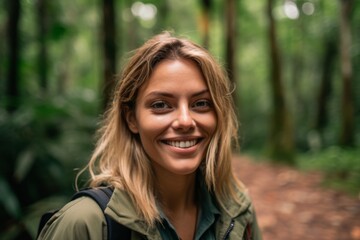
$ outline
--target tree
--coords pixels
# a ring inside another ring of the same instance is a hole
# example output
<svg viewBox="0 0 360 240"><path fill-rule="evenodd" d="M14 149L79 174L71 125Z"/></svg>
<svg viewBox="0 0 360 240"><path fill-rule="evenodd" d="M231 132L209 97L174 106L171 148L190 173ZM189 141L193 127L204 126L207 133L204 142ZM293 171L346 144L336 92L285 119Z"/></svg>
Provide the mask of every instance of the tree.
<svg viewBox="0 0 360 240"><path fill-rule="evenodd" d="M280 56L280 52L276 37L276 24L272 14L273 8L273 0L268 0L267 5L267 14L269 23L268 30L270 58L270 81L272 97L273 110L272 114L269 144L269 152L270 156L273 160L292 164L294 160L294 147L293 128L289 113L286 106L282 75L282 66Z"/></svg>
<svg viewBox="0 0 360 240"><path fill-rule="evenodd" d="M7 84L6 88L7 106L7 110L10 112L16 110L18 104L19 92L19 47L19 24L21 8L20 0L8 0L8 7L9 7L8 11L7 34L7 40L9 52L9 60L7 74Z"/></svg>
<svg viewBox="0 0 360 240"><path fill-rule="evenodd" d="M116 54L117 50L116 45L116 29L115 18L116 20L115 11L115 4L114 0L103 0L102 3L102 17L103 15L101 36L103 41L103 64L104 62L103 76L104 80L103 85L103 106L105 109L110 102L112 93L114 87L115 81L114 77L116 72Z"/></svg>
<svg viewBox="0 0 360 240"><path fill-rule="evenodd" d="M162 0L157 2L158 11L157 18L157 23L155 27L155 33L159 33L165 30L166 29L170 28L168 19L169 17L170 10L169 8L169 4L168 0Z"/></svg>
<svg viewBox="0 0 360 240"><path fill-rule="evenodd" d="M240 106L238 94L239 90L238 83L236 68L237 68L236 58L237 56L236 38L237 34L236 17L236 0L225 0L225 14L226 18L225 27L226 44L225 49L226 47L225 53L226 67L227 73L231 82L232 82L234 87L236 87L235 91L233 91L233 98L236 106Z"/></svg>
<svg viewBox="0 0 360 240"><path fill-rule="evenodd" d="M322 69L319 89L317 97L317 108L315 114L316 114L315 119L315 128L322 138L323 132L328 123L328 111L327 104L329 101L332 91L332 84L331 84L334 73L335 61L338 53L337 40L332 34L329 34L324 37L324 50L321 61L321 69Z"/></svg>
<svg viewBox="0 0 360 240"><path fill-rule="evenodd" d="M226 0L225 3L225 9L226 23L225 21L226 26L225 28L226 34L225 32L226 40L226 54L225 58L226 58L227 69L229 77L232 82L236 83L235 77L236 75L236 21L236 1L234 0Z"/></svg>
<svg viewBox="0 0 360 240"><path fill-rule="evenodd" d="M48 17L47 10L47 0L37 0L37 18L38 34L39 46L38 65L39 81L40 79L39 85L44 94L46 92L48 87L47 75L48 66L47 61L48 63L47 45L46 41L47 27L47 21Z"/></svg>
<svg viewBox="0 0 360 240"><path fill-rule="evenodd" d="M354 103L352 91L352 82L353 74L351 56L350 52L352 39L350 17L353 4L353 0L340 0L340 43L341 65L342 85L341 122L340 144L344 146L353 146L355 137L354 136L355 131L354 116Z"/></svg>
<svg viewBox="0 0 360 240"><path fill-rule="evenodd" d="M212 5L212 0L201 0L201 6L202 10L201 15L201 23L203 38L203 45L205 48L209 48L209 39L210 31L209 33L210 20L210 16Z"/></svg>

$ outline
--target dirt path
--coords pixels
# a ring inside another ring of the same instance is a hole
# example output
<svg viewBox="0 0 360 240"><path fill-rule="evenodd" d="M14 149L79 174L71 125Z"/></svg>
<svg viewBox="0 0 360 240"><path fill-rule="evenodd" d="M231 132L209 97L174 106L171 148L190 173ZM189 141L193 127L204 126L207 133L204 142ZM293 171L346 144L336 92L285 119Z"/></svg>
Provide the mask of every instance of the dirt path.
<svg viewBox="0 0 360 240"><path fill-rule="evenodd" d="M333 190L325 189L320 186L321 179L321 175L317 173L301 173L290 168L286 167L273 166L265 163L254 163L245 156L240 157L234 156L234 168L239 177L247 186L256 208L259 224L262 231L264 240L354 240L360 239L360 199L353 198Z"/></svg>

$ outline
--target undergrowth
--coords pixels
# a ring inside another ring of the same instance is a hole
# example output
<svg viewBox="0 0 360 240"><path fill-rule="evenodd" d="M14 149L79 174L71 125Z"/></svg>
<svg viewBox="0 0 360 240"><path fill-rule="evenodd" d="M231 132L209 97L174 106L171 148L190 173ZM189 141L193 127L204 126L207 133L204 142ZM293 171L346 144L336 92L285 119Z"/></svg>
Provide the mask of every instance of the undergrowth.
<svg viewBox="0 0 360 240"><path fill-rule="evenodd" d="M324 175L324 185L335 189L341 191L345 192L354 196L360 194L360 149L346 149L338 147L329 147L329 148L316 152L312 152L304 153L299 155L297 160L297 164L300 170L313 171L313 170L322 172Z"/></svg>

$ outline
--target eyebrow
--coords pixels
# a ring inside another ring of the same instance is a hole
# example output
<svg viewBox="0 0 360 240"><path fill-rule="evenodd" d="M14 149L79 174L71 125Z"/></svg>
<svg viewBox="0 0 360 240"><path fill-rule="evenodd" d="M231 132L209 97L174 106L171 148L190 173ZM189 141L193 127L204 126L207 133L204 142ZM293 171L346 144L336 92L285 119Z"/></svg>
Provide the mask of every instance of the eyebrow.
<svg viewBox="0 0 360 240"><path fill-rule="evenodd" d="M163 97L174 97L174 94L167 92L158 91L154 91L147 94L147 97L158 97L156 96ZM191 97L195 97L200 96L204 94L209 93L209 90L207 89L203 89L205 90L202 90L191 95Z"/></svg>

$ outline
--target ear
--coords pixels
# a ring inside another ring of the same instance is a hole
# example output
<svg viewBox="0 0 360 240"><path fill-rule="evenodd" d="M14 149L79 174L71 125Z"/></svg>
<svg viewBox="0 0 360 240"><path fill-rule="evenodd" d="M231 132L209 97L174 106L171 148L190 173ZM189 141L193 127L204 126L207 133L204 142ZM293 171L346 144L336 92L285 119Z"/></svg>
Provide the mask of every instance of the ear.
<svg viewBox="0 0 360 240"><path fill-rule="evenodd" d="M130 108L126 108L125 111L125 115L127 124L131 132L134 132L132 133L136 134L138 133L138 129L135 115L135 111L133 110L128 109Z"/></svg>

